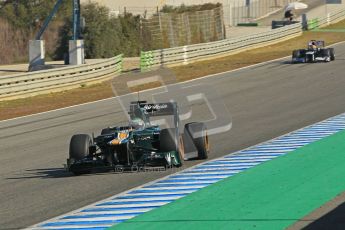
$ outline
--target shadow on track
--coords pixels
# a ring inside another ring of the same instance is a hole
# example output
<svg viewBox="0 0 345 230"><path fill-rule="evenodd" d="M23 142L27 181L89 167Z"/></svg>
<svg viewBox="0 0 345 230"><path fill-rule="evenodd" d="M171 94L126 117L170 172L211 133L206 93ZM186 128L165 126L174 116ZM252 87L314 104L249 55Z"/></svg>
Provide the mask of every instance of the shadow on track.
<svg viewBox="0 0 345 230"><path fill-rule="evenodd" d="M72 173L67 171L63 168L43 168L41 169L29 169L17 174L19 176L15 176L6 178L7 180L28 179L33 179L38 178L45 179L54 178L58 178L77 177ZM77 176L89 176L106 174L111 173L115 173L110 171L106 171L102 170L104 171L100 171L79 175Z"/></svg>
<svg viewBox="0 0 345 230"><path fill-rule="evenodd" d="M90 172L78 175L74 175L73 173L67 171L63 168L48 168L32 169L28 169L21 172L16 173L14 176L5 178L8 180L31 179L42 179L61 178L76 177L93 176L109 174L132 174L134 175L139 173L154 172L158 172L156 173L169 171L173 173L187 168L185 167L180 168L166 168L168 169L160 168L154 168L150 169L148 168L144 171L132 170L122 170L114 171L113 169L97 168L92 169Z"/></svg>
<svg viewBox="0 0 345 230"><path fill-rule="evenodd" d="M108 170L102 170L100 169L92 171L92 172L79 175L75 175L72 173L67 171L63 168L46 168L44 169L28 169L22 172L17 174L19 176L8 177L5 179L9 180L30 179L36 179L34 178L42 179L59 178L63 178L81 176L90 176L106 174L113 173L118 173Z"/></svg>
<svg viewBox="0 0 345 230"><path fill-rule="evenodd" d="M73 176L73 174L69 172L68 172L63 168L47 168L43 169L29 169L17 174L18 176L11 177L5 178L9 180L21 179L25 179L42 178L60 178Z"/></svg>
<svg viewBox="0 0 345 230"><path fill-rule="evenodd" d="M0 69L0 72L4 72L17 73L27 73L27 71L21 70L6 69Z"/></svg>
<svg viewBox="0 0 345 230"><path fill-rule="evenodd" d="M286 65L301 66L307 66L305 65L316 64L314 63L302 63L298 62L294 63L290 60L285 60L287 61L283 61L279 64Z"/></svg>
<svg viewBox="0 0 345 230"><path fill-rule="evenodd" d="M302 229L305 230L323 230L327 229L338 230L343 230L345 227L345 220L344 216L345 210L345 202L344 202L328 213L316 220L311 223Z"/></svg>

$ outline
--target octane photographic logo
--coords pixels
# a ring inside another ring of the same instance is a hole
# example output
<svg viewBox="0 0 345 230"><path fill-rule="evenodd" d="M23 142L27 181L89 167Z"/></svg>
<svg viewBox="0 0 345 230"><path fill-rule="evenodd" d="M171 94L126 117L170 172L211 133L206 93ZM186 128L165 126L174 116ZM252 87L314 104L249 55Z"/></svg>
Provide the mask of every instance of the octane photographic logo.
<svg viewBox="0 0 345 230"><path fill-rule="evenodd" d="M179 83L174 73L170 70L163 68L157 70L143 73L129 73L113 78L112 83L112 88L114 93L118 100L118 104L113 106L121 106L122 110L129 120L129 106L132 101L145 101L149 104L162 103L159 108L148 104L144 110L152 110L161 109L165 102L177 102L179 111L180 127L183 131L183 125L190 122L202 122L206 124L208 135L212 135L226 132L230 130L232 126L232 121L230 113L224 102L218 94L216 88L209 84L202 83L202 80ZM151 123L166 127L172 127L172 122L166 117L153 117ZM153 87L155 89L148 89Z"/></svg>
<svg viewBox="0 0 345 230"><path fill-rule="evenodd" d="M121 174L127 172L134 173L151 172L166 172L166 168L162 167L151 167L139 166L133 165L129 170L128 168L124 169L123 167L115 167L113 172ZM171 167L172 170L175 168Z"/></svg>

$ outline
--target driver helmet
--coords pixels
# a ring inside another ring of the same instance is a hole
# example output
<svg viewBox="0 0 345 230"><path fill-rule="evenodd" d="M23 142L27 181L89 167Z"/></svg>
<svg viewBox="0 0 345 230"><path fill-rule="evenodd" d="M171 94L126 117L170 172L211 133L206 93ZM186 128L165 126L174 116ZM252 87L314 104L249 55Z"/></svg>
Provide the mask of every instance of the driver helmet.
<svg viewBox="0 0 345 230"><path fill-rule="evenodd" d="M315 41L311 41L309 44L309 49L315 49L316 47L316 45Z"/></svg>

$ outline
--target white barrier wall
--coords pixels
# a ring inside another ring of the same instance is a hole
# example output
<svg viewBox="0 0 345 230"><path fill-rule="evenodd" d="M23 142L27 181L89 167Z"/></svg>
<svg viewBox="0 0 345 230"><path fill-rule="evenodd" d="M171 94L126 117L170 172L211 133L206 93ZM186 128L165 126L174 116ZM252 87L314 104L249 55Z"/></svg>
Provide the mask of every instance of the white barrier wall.
<svg viewBox="0 0 345 230"><path fill-rule="evenodd" d="M80 87L80 85L92 82L100 82L115 76L121 73L122 69L123 58L121 54L113 58L105 59L98 63L67 67L53 69L6 76L2 76L0 79L0 100L5 100L35 95L44 93L60 91L72 88Z"/></svg>

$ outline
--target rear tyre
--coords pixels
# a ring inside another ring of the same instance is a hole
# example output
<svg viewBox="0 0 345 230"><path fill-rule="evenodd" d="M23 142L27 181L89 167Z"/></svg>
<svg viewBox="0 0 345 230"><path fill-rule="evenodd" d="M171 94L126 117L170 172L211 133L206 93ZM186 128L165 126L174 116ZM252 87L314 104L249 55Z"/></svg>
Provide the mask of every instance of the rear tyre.
<svg viewBox="0 0 345 230"><path fill-rule="evenodd" d="M160 133L160 151L162 152L166 152L177 151L180 159L178 159L179 163L176 165L174 165L178 167L182 166L182 162L184 153L184 149L183 142L181 137L178 137L176 141L175 137L176 133L176 128L168 128L166 129L162 129Z"/></svg>
<svg viewBox="0 0 345 230"><path fill-rule="evenodd" d="M70 142L69 154L69 158L75 160L81 160L89 156L90 152L89 151L90 146L92 145L92 141L90 136L86 134L76 134L78 135L73 135ZM86 170L80 169L77 170L73 168L73 164L70 171L76 175L77 175L90 172L90 170Z"/></svg>
<svg viewBox="0 0 345 230"><path fill-rule="evenodd" d="M321 52L322 57L325 57L325 62L327 62L331 61L331 53L330 49L322 49Z"/></svg>
<svg viewBox="0 0 345 230"><path fill-rule="evenodd" d="M197 149L198 153L198 159L206 159L208 158L209 150L209 143L206 125L204 123L194 122L193 123L189 123L185 125L185 130L187 130L193 139L194 144Z"/></svg>
<svg viewBox="0 0 345 230"><path fill-rule="evenodd" d="M329 48L330 52L330 60L333 61L335 60L335 53L334 48Z"/></svg>

